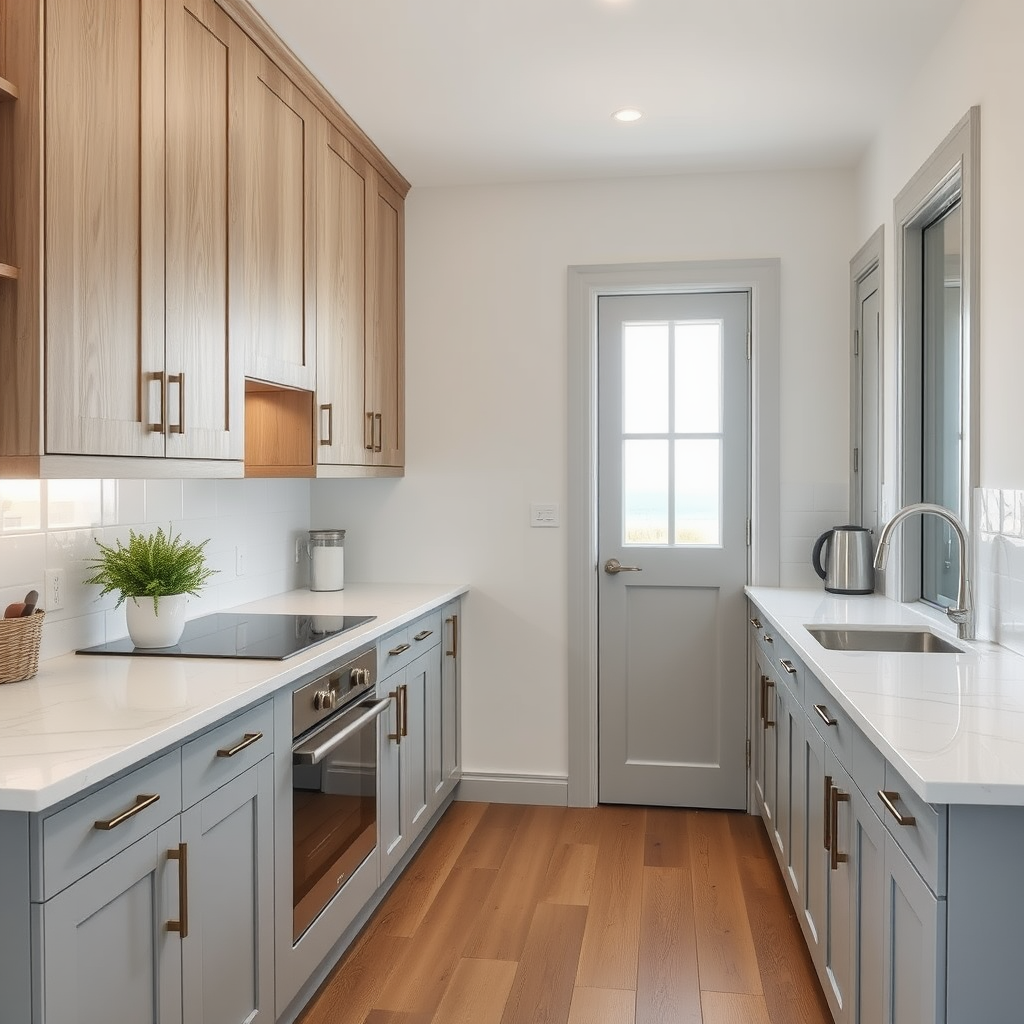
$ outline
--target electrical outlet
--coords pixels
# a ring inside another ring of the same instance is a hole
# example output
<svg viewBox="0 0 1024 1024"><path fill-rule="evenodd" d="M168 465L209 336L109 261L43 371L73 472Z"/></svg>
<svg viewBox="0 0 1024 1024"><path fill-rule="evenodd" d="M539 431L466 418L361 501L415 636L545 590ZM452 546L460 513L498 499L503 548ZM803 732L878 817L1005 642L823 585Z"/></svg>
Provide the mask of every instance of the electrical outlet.
<svg viewBox="0 0 1024 1024"><path fill-rule="evenodd" d="M45 591L46 596L44 610L49 611L55 611L63 608L65 601L65 574L63 570L49 570L44 573Z"/></svg>
<svg viewBox="0 0 1024 1024"><path fill-rule="evenodd" d="M560 525L559 507L557 503L532 503L530 507L530 527L540 527L555 528Z"/></svg>
<svg viewBox="0 0 1024 1024"><path fill-rule="evenodd" d="M241 577L245 575L246 569L246 549L242 546L236 546L236 562L235 569L236 577Z"/></svg>

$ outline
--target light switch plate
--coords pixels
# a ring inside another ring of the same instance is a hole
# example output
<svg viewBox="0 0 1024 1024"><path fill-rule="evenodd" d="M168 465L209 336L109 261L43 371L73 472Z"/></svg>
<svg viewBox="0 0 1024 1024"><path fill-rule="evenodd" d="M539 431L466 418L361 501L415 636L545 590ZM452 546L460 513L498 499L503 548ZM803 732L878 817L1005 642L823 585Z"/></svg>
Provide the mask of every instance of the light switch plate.
<svg viewBox="0 0 1024 1024"><path fill-rule="evenodd" d="M560 526L559 504L555 503L530 503L530 527L542 527L551 528Z"/></svg>

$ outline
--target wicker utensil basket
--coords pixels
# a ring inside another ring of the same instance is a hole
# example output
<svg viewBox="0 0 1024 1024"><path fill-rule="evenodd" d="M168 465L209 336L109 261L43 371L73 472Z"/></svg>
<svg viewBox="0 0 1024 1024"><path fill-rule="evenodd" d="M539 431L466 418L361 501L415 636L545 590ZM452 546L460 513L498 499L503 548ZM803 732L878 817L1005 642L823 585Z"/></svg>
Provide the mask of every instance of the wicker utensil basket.
<svg viewBox="0 0 1024 1024"><path fill-rule="evenodd" d="M29 616L18 618L0 619L0 684L25 680L35 675L38 669L38 665L43 624L45 612L40 610Z"/></svg>

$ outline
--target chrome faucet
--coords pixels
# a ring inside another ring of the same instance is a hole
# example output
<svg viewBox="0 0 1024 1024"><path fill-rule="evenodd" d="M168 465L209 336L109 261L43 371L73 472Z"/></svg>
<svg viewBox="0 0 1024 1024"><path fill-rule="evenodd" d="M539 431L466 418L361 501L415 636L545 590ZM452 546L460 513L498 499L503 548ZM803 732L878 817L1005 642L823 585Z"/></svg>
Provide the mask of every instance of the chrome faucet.
<svg viewBox="0 0 1024 1024"><path fill-rule="evenodd" d="M970 559L967 533L961 520L950 510L937 504L921 502L903 506L885 525L880 532L874 563L875 569L884 570L889 554L889 542L894 529L906 519L915 514L933 514L944 520L952 527L958 538L960 556L959 561L959 582L956 608L947 608L946 613L950 620L957 624L957 635L960 640L975 640L974 612L969 570Z"/></svg>

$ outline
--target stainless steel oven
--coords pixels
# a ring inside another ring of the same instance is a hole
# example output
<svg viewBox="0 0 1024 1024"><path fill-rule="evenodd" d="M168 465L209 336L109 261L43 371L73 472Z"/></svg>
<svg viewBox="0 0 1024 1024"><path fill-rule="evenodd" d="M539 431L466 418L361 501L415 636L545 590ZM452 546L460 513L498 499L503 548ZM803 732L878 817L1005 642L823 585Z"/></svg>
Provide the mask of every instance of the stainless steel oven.
<svg viewBox="0 0 1024 1024"><path fill-rule="evenodd" d="M377 717L390 705L390 698L376 700L376 649L371 647L294 692L292 710L292 898L293 910L292 937L295 944L377 845Z"/></svg>

